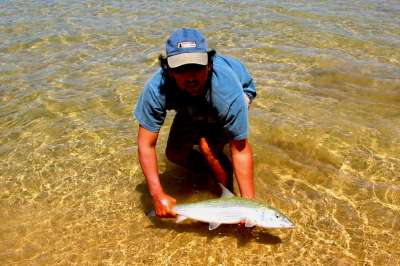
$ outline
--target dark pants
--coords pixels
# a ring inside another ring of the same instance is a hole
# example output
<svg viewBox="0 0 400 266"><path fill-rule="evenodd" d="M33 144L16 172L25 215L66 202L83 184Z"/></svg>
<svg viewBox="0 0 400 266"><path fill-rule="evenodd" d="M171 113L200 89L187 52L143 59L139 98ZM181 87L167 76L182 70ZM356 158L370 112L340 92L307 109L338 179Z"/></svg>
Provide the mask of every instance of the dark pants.
<svg viewBox="0 0 400 266"><path fill-rule="evenodd" d="M195 120L185 114L177 113L174 119L170 131L166 151L167 158L174 163L197 172L202 172L209 169L205 159L199 151L194 149L194 146L199 144L199 139L202 137L206 138L208 143L216 157L230 176L232 175L232 166L227 156L223 152L223 148L228 142L228 138L222 126L217 122L209 122L204 119Z"/></svg>

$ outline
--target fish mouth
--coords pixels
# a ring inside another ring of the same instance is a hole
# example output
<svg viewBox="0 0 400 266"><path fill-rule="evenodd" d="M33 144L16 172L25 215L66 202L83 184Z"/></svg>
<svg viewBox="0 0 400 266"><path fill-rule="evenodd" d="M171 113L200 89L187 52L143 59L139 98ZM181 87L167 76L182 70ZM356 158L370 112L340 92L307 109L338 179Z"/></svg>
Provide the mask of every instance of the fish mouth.
<svg viewBox="0 0 400 266"><path fill-rule="evenodd" d="M275 227L276 228L291 229L295 228L296 226L293 224L288 224L290 225L286 224L282 224Z"/></svg>
<svg viewBox="0 0 400 266"><path fill-rule="evenodd" d="M277 225L275 228L276 228L292 229L296 227L295 224L289 221L285 221L287 222L283 222Z"/></svg>
<svg viewBox="0 0 400 266"><path fill-rule="evenodd" d="M292 229L296 227L295 224L288 220L284 225L286 226L286 228Z"/></svg>
<svg viewBox="0 0 400 266"><path fill-rule="evenodd" d="M281 226L271 227L269 228L284 229L293 229L296 227L293 225L279 225Z"/></svg>
<svg viewBox="0 0 400 266"><path fill-rule="evenodd" d="M285 219L284 220L281 225L289 229L295 228L296 227L294 223L287 218Z"/></svg>

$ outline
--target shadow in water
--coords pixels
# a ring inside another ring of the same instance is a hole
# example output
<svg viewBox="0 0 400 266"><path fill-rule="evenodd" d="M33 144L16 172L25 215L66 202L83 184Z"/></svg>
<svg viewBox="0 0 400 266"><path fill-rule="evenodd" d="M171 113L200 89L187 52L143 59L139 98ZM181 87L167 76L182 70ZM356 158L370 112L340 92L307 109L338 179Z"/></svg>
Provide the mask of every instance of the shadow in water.
<svg viewBox="0 0 400 266"><path fill-rule="evenodd" d="M200 222L196 222L177 224L174 221L174 219L163 219L155 217L149 217L153 224L147 228L158 229L164 229L173 230L179 233L192 233L201 236L207 237L207 242L209 242L216 238L232 236L237 238L237 243L238 247L244 246L250 242L255 242L272 245L282 243L282 240L277 236L271 234L265 231L265 229L255 228L243 228L236 225L225 224L213 230L208 230L208 224Z"/></svg>
<svg viewBox="0 0 400 266"><path fill-rule="evenodd" d="M278 244L282 242L280 238L270 234L259 228L243 228L236 225L222 225L218 228L214 230L208 230L208 224L199 222L186 223L176 224L174 219L163 219L155 217L148 217L153 224L149 228L160 229L164 229L173 230L179 233L192 233L207 237L207 241L224 236L234 236L238 239L237 246L243 246L252 241L254 241L265 244ZM200 194L207 192L212 194L217 198L220 194L220 188L213 179L210 174L195 174L186 170L176 167L170 165L164 173L160 174L160 181L166 193L176 198L178 202L187 202L195 193ZM141 204L143 212L146 213L153 208L152 200L148 192L146 181L136 186L135 190L141 194Z"/></svg>
<svg viewBox="0 0 400 266"><path fill-rule="evenodd" d="M221 192L219 187L210 173L206 172L202 173L194 173L188 170L186 170L178 166L168 165L167 169L162 173L160 175L160 181L165 192L175 198L179 204L179 202L186 202L196 194L207 192L217 197L219 196ZM140 200L143 211L146 213L153 208L152 200L148 191L146 182L144 181L136 186L135 190L141 194Z"/></svg>

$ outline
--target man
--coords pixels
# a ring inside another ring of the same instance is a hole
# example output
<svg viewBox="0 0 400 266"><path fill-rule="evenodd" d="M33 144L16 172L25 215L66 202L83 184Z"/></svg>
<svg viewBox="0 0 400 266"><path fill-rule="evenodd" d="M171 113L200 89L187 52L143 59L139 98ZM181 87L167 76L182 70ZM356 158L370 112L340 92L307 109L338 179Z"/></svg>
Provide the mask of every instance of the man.
<svg viewBox="0 0 400 266"><path fill-rule="evenodd" d="M206 167L210 169L217 181L231 188L231 175L234 171L242 198L255 198L253 179L253 157L251 148L247 139L248 135L248 106L257 94L252 79L246 69L238 60L208 51L206 40L200 32L194 29L182 29L176 30L166 42L166 57L159 56L161 67L147 83L138 100L135 111L135 115L140 125L138 133L139 160L151 194L157 216L164 217L170 217L175 215L172 207L177 203L174 198L165 193L160 183L155 149L159 131L164 121L167 110L174 109L176 113L170 132L166 150L166 155L169 160L184 167L196 170ZM229 142L232 164L223 152L223 146ZM198 150L193 148L198 145Z"/></svg>

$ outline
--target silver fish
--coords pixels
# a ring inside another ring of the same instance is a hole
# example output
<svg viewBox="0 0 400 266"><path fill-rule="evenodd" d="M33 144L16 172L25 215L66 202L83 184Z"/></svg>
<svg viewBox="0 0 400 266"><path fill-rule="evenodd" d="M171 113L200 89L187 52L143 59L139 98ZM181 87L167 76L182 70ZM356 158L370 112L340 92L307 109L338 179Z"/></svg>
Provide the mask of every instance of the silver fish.
<svg viewBox="0 0 400 266"><path fill-rule="evenodd" d="M178 223L188 218L202 222L209 223L209 230L212 230L216 228L221 224L236 224L244 220L246 228L247 227L259 226L265 228L294 228L295 226L284 214L273 208L255 201L238 197L233 194L220 183L223 192L220 198L185 204L176 204L173 209L177 214L177 218L176 222ZM155 215L154 211L153 211L147 215Z"/></svg>

